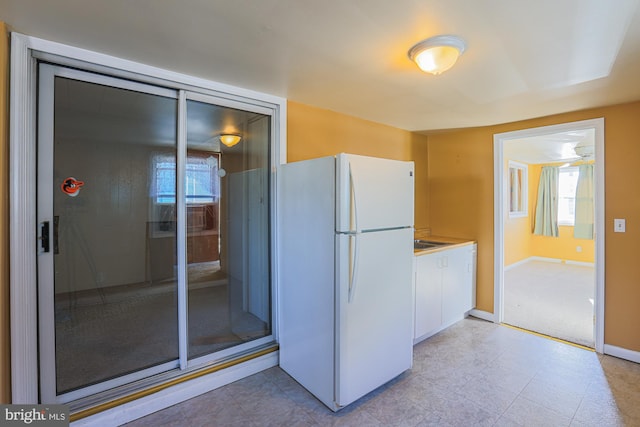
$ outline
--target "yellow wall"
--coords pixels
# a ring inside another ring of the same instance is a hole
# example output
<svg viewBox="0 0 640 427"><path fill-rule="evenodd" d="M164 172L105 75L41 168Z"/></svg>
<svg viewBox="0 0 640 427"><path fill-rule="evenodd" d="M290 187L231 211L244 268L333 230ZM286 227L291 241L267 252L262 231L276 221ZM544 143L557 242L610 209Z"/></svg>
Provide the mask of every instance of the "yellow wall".
<svg viewBox="0 0 640 427"><path fill-rule="evenodd" d="M288 111L287 138L287 160L290 162L332 155L342 152L407 161L412 159L415 163L415 229L425 228L429 225L427 189L428 182L427 167L427 137L407 131L341 114L289 101L287 107Z"/></svg>
<svg viewBox="0 0 640 427"><path fill-rule="evenodd" d="M534 235L531 236L531 249L530 256L542 257L559 259L565 261L574 261L591 263L595 262L595 244L594 240L584 239L577 239L573 237L574 226L559 226L559 237L540 236ZM577 251L580 246L581 252Z"/></svg>
<svg viewBox="0 0 640 427"><path fill-rule="evenodd" d="M555 237L531 235L530 240L530 256L554 258L566 261L566 260L592 263L595 262L595 241L590 239L577 239L573 237L574 226L559 226L559 236ZM541 165L529 165L529 184L530 230L534 228L535 208L537 198L538 188L538 184L543 166L558 166L561 164L553 164ZM581 252L578 251L577 247L581 247Z"/></svg>
<svg viewBox="0 0 640 427"><path fill-rule="evenodd" d="M10 353L9 306L9 271L8 248L8 154L8 100L9 42L7 29L5 23L0 20L0 186L3 190L0 194L0 403L10 403Z"/></svg>
<svg viewBox="0 0 640 427"><path fill-rule="evenodd" d="M507 266L524 260L532 256L531 251L531 242L532 234L530 226L530 217L509 218L506 216L504 223L504 265Z"/></svg>
<svg viewBox="0 0 640 427"><path fill-rule="evenodd" d="M429 198L429 215L431 232L435 235L475 239L478 243L477 287L476 304L478 309L493 312L493 238L494 234L493 213L493 132L487 128L473 128L459 131L430 135L428 140Z"/></svg>
<svg viewBox="0 0 640 427"><path fill-rule="evenodd" d="M640 102L631 103L557 115L501 125L461 130L430 135L428 140L430 223L433 234L453 235L474 238L478 241L478 257L477 308L493 313L494 282L493 271L494 253L493 230L493 134L601 117L605 118L605 337L605 343L640 352L640 285L640 264L637 259L640 237L640 198L629 192L640 187L640 168L636 167L640 155L640 144L637 139L640 134ZM613 218L627 218L627 233L613 233Z"/></svg>

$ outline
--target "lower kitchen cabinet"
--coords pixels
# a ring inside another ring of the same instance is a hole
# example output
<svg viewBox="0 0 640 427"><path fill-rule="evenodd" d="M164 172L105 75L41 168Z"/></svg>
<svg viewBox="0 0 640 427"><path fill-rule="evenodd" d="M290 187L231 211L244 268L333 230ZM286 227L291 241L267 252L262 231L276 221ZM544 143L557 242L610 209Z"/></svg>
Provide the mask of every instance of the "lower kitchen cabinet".
<svg viewBox="0 0 640 427"><path fill-rule="evenodd" d="M442 284L440 263L442 259L438 252L433 254L427 254L415 257L416 266L415 271L415 300L414 323L414 339L424 336L430 332L438 329L442 322Z"/></svg>
<svg viewBox="0 0 640 427"><path fill-rule="evenodd" d="M475 307L476 255L476 243L447 249L432 253L422 254L415 257L415 293L414 342L416 343L434 334L464 318L469 310Z"/></svg>

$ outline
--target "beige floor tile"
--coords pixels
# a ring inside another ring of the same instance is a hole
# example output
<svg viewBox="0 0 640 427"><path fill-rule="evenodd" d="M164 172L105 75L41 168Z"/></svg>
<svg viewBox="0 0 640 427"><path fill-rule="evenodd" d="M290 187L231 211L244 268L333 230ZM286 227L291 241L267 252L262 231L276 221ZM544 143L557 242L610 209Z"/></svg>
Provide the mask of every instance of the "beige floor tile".
<svg viewBox="0 0 640 427"><path fill-rule="evenodd" d="M451 395L437 408L433 412L439 416L441 422L456 426L461 426L465 425L474 426L492 426L499 418L500 414L486 410L485 408L460 395Z"/></svg>
<svg viewBox="0 0 640 427"><path fill-rule="evenodd" d="M489 412L500 414L504 413L517 397L518 393L514 392L494 383L479 381L470 381L464 388L458 391L458 394L465 397Z"/></svg>
<svg viewBox="0 0 640 427"><path fill-rule="evenodd" d="M569 426L571 422L571 417L564 416L550 409L523 397L519 396L503 415L505 419L504 421L508 420L518 425L529 426L543 426L547 427L564 426Z"/></svg>
<svg viewBox="0 0 640 427"><path fill-rule="evenodd" d="M533 379L523 390L520 396L530 400L546 408L551 409L560 414L569 418L573 418L584 396L584 392L578 392L564 387L560 387L551 383L537 379Z"/></svg>
<svg viewBox="0 0 640 427"><path fill-rule="evenodd" d="M609 400L608 398L596 399L585 398L581 403L574 417L575 422L587 426L619 426L624 425L624 415L618 408L614 400Z"/></svg>
<svg viewBox="0 0 640 427"><path fill-rule="evenodd" d="M498 365L499 366L490 366L480 372L474 377L474 381L481 381L495 385L516 393L520 393L533 378L535 375L530 373L526 373L512 368L503 367Z"/></svg>
<svg viewBox="0 0 640 427"><path fill-rule="evenodd" d="M440 427L461 426L640 426L640 365L608 356L604 356L509 328L469 318L414 347L414 368L335 414L326 407L281 369L275 367L130 423L132 427L155 426L310 426L436 426Z"/></svg>

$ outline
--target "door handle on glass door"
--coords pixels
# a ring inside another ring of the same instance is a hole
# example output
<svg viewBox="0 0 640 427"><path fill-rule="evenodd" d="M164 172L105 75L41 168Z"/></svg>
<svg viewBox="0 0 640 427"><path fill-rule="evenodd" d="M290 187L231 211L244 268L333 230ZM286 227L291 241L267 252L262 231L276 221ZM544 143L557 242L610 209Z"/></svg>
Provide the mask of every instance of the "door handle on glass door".
<svg viewBox="0 0 640 427"><path fill-rule="evenodd" d="M40 244L41 248L41 252L46 253L50 252L50 238L49 225L49 221L46 221L41 223L40 227L41 231L41 234L39 238L41 240Z"/></svg>
<svg viewBox="0 0 640 427"><path fill-rule="evenodd" d="M59 253L58 237L59 235L59 216L54 216L53 233L53 253L56 255L60 254Z"/></svg>

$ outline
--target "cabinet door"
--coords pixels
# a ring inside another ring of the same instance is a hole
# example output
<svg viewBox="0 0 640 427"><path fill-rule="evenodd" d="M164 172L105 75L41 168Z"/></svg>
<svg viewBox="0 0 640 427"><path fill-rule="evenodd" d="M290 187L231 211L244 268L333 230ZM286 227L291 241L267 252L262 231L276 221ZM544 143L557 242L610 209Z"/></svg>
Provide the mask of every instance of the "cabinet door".
<svg viewBox="0 0 640 427"><path fill-rule="evenodd" d="M469 279L471 288L471 299L469 302L469 309L472 309L476 307L476 289L477 277L476 279L477 271L477 244L473 244L471 249L469 253L469 269L468 269L470 277Z"/></svg>
<svg viewBox="0 0 640 427"><path fill-rule="evenodd" d="M442 270L439 265L440 258L437 253L418 256L416 260L416 278L414 339L418 338L434 330L440 328L442 320Z"/></svg>
<svg viewBox="0 0 640 427"><path fill-rule="evenodd" d="M461 298L460 300L461 304L460 308L464 314L475 307L476 291L476 244L473 245L462 247L460 265L462 268L463 273L461 277Z"/></svg>
<svg viewBox="0 0 640 427"><path fill-rule="evenodd" d="M469 289L467 298L465 287L465 280L467 268L466 257L466 247L453 249L443 252L443 263L444 265L442 283L442 322L444 326L448 326L456 322L462 318L466 310L464 308L467 304L467 300L471 300L471 289Z"/></svg>
<svg viewBox="0 0 640 427"><path fill-rule="evenodd" d="M443 296L442 303L442 322L445 327L450 325L462 319L467 311L471 309L472 291L469 270L470 253L472 246L465 246L443 252L443 271L442 292Z"/></svg>

